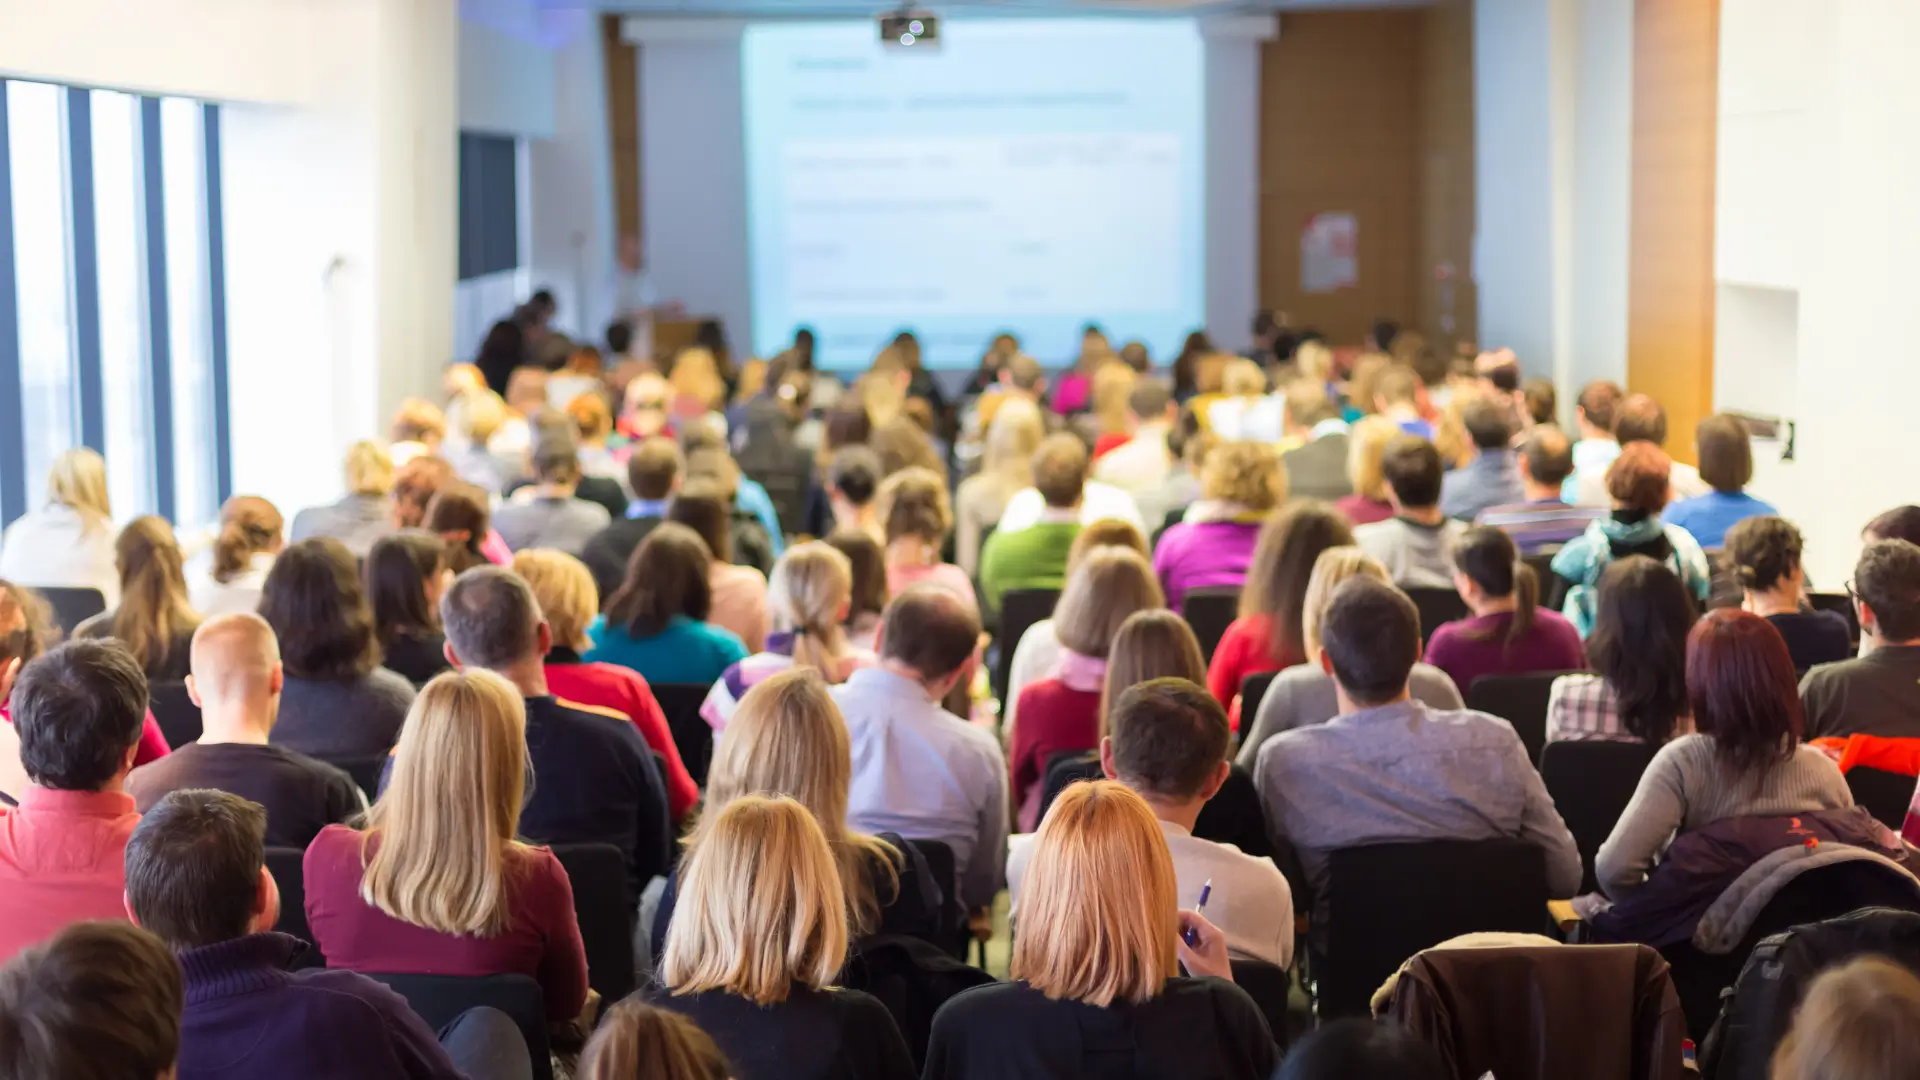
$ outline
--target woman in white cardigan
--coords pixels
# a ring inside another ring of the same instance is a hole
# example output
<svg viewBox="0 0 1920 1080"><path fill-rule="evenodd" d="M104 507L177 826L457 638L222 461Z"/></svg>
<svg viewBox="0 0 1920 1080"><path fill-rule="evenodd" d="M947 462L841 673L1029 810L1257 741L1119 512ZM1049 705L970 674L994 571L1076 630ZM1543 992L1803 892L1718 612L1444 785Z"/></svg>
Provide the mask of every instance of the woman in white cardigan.
<svg viewBox="0 0 1920 1080"><path fill-rule="evenodd" d="M119 579L115 559L115 530L112 524L103 458L90 448L75 448L58 455L49 471L46 503L17 519L0 536L0 577L28 587L89 588L99 589L109 609L119 600Z"/></svg>

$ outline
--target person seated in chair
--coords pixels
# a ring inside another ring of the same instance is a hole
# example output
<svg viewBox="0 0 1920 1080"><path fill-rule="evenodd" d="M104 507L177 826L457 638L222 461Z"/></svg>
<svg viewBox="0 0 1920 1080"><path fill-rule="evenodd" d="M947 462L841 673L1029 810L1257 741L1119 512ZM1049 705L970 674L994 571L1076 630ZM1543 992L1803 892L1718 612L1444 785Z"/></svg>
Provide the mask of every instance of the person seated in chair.
<svg viewBox="0 0 1920 1080"><path fill-rule="evenodd" d="M1855 653L1850 622L1842 613L1808 607L1803 559L1804 538L1798 528L1781 517L1764 515L1743 519L1726 532L1723 561L1742 590L1742 608L1767 618L1786 640L1796 671L1805 672L1817 665L1847 660Z"/></svg>
<svg viewBox="0 0 1920 1080"><path fill-rule="evenodd" d="M1586 657L1579 634L1563 616L1538 606L1538 583L1533 569L1521 560L1514 541L1498 529L1478 525L1467 530L1454 546L1455 588L1472 615L1436 628L1426 649L1426 661L1447 672L1458 687L1469 688L1482 676L1577 670L1585 667Z"/></svg>
<svg viewBox="0 0 1920 1080"><path fill-rule="evenodd" d="M1387 446L1381 463L1395 515L1387 520L1359 526L1354 530L1355 544L1386 567L1392 582L1403 587L1451 588L1452 581L1451 548L1467 527L1463 522L1449 518L1440 506L1444 472L1442 461L1432 441L1405 433L1394 438Z"/></svg>
<svg viewBox="0 0 1920 1080"><path fill-rule="evenodd" d="M1613 434L1620 454L1635 444L1644 444L1664 452L1668 424L1664 407L1655 399L1643 393L1633 393L1621 399L1613 410ZM1611 462L1599 468L1581 467L1573 479L1576 489L1572 502L1579 506L1604 507L1609 506ZM1712 490L1695 467L1684 463L1671 463L1672 500L1687 500L1706 495Z"/></svg>
<svg viewBox="0 0 1920 1080"><path fill-rule="evenodd" d="M1686 640L1699 611L1686 587L1671 569L1645 556L1629 556L1610 565L1600 579L1593 631L1585 642L1590 671L1558 676L1550 688L1545 726L1545 741L1626 741L1658 746L1691 729L1686 685Z"/></svg>
<svg viewBox="0 0 1920 1080"><path fill-rule="evenodd" d="M1808 672L1800 684L1800 697L1806 708L1806 734L1810 739L1861 734L1895 738L1920 738L1920 546L1904 540L1883 540L1867 545L1856 564L1850 589L1861 629L1862 648L1860 657L1821 665Z"/></svg>
<svg viewBox="0 0 1920 1080"><path fill-rule="evenodd" d="M639 441L627 461L628 481L635 495L623 519L614 521L587 542L579 555L593 573L601 603L606 603L622 584L632 553L655 527L665 520L670 498L680 487L685 464L679 445L669 437L656 435Z"/></svg>
<svg viewBox="0 0 1920 1080"><path fill-rule="evenodd" d="M1727 531L1738 523L1752 517L1778 514L1773 506L1745 492L1754 475L1750 428L1740 417L1722 413L1703 418L1696 429L1696 450L1700 461L1699 476L1712 489L1705 494L1676 501L1666 509L1666 521L1691 533L1704 549L1724 548Z"/></svg>
<svg viewBox="0 0 1920 1080"><path fill-rule="evenodd" d="M71 925L44 944L25 951L0 968L0 1074L10 1077L121 1078L128 1080L176 1080L184 994L180 966L170 950L150 933L121 922L93 921Z"/></svg>
<svg viewBox="0 0 1920 1080"><path fill-rule="evenodd" d="M612 524L606 507L576 495L583 476L578 451L570 429L545 435L533 448L530 459L534 482L514 493L494 511L491 522L511 551L533 548L551 548L573 555L581 554L587 544Z"/></svg>
<svg viewBox="0 0 1920 1080"><path fill-rule="evenodd" d="M1499 528L1513 538L1523 554L1534 555L1548 547L1561 545L1582 534L1590 523L1604 515L1605 511L1572 506L1561 499L1562 486L1573 471L1573 453L1566 434L1555 426L1537 426L1520 446L1517 461L1524 501L1483 508L1475 518L1477 524Z"/></svg>
<svg viewBox="0 0 1920 1080"><path fill-rule="evenodd" d="M201 711L204 729L199 739L160 760L133 770L126 787L143 814L173 790L204 788L230 792L263 806L267 815L266 841L271 846L305 849L325 825L345 822L363 808L361 792L343 770L290 749L269 744L269 736L277 716L284 677L276 637L265 621L255 614L220 615L201 625L191 643L192 672L187 679L187 690Z"/></svg>
<svg viewBox="0 0 1920 1080"><path fill-rule="evenodd" d="M1711 593L1711 569L1705 554L1689 532L1663 521L1663 512L1674 490L1670 480L1673 463L1659 447L1643 440L1626 445L1607 471L1607 483L1613 505L1609 516L1594 521L1583 534L1568 542L1552 559L1552 572L1570 583L1562 611L1584 636L1593 630L1596 585L1611 561L1631 555L1643 555L1664 563L1679 574L1697 601L1704 604Z"/></svg>
<svg viewBox="0 0 1920 1080"><path fill-rule="evenodd" d="M526 1080L533 1073L525 1041L511 1019L493 1008L469 1009L436 1036L397 993L360 973L333 969L287 970L305 947L298 939L272 931L280 915L280 893L265 865L265 813L257 804L217 791L185 790L168 794L142 819L126 848L125 912L139 926L157 936L177 955L184 976L185 1004L180 1027L178 1080L231 1076L272 1076L280 1080L317 1080L350 1076L363 1080ZM481 904L484 898L441 878L447 893L421 901L450 908Z"/></svg>
<svg viewBox="0 0 1920 1080"><path fill-rule="evenodd" d="M1442 511L1450 518L1471 522L1486 508L1520 501L1525 494L1517 462L1517 455L1511 446L1515 430L1513 410L1509 402L1485 392L1471 395L1460 406L1461 419L1474 448L1474 456L1467 464L1444 477L1440 502Z"/></svg>
<svg viewBox="0 0 1920 1080"><path fill-rule="evenodd" d="M1192 831L1203 806L1217 793L1231 771L1226 755L1230 738L1224 710L1203 687L1181 678L1156 678L1127 687L1113 704L1099 751L1102 773L1139 794L1154 812L1172 855L1180 902L1190 907L1210 882L1208 918L1224 933L1230 953L1287 968L1293 957L1294 920L1290 886L1270 859L1247 856L1232 845L1194 837ZM1033 836L1016 837L1008 861L1009 893L1017 919L1020 890L1033 849Z"/></svg>
<svg viewBox="0 0 1920 1080"><path fill-rule="evenodd" d="M987 540L981 551L981 599L987 611L998 612L1003 595L1011 589L1060 589L1072 547L1084 523L1083 504L1086 486L1087 453L1084 444L1073 434L1056 434L1043 440L1033 465L1034 484L1044 502L1044 509L1037 519L1009 532L1004 522Z"/></svg>
<svg viewBox="0 0 1920 1080"><path fill-rule="evenodd" d="M1271 829L1293 842L1315 896L1313 936L1325 940L1328 857L1336 850L1357 846L1428 841L1470 841L1517 837L1544 849L1548 894L1564 898L1577 892L1584 871L1577 846L1510 722L1473 710L1435 710L1413 700L1407 683L1420 651L1418 614L1411 600L1392 587L1364 575L1344 582L1334 593L1321 628L1320 662L1336 684L1340 714L1324 724L1278 733L1261 748L1254 773Z"/></svg>

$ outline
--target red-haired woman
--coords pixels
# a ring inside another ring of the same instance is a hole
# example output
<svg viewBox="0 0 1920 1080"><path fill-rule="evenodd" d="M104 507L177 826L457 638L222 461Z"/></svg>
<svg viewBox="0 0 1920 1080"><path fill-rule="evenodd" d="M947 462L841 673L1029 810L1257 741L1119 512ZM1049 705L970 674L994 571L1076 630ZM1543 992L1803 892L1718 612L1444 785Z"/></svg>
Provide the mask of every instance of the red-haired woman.
<svg viewBox="0 0 1920 1080"><path fill-rule="evenodd" d="M1853 806L1853 798L1839 769L1824 752L1802 744L1803 714L1793 666L1784 638L1764 617L1734 609L1715 610L1695 625L1687 642L1686 678L1695 732L1675 739L1661 748L1640 779L1636 792L1596 857L1596 878L1602 890L1616 901L1640 887L1672 837L1731 817L1792 815Z"/></svg>

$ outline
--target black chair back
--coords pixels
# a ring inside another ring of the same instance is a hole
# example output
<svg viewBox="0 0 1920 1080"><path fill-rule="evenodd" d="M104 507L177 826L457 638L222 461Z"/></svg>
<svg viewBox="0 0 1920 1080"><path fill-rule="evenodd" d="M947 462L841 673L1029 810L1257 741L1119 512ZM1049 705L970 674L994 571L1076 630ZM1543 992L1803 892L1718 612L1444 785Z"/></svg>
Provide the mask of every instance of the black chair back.
<svg viewBox="0 0 1920 1080"><path fill-rule="evenodd" d="M1312 959L1318 1013L1324 1018L1368 1015L1370 996L1388 976L1413 954L1460 935L1480 931L1539 932L1545 927L1547 892L1543 849L1524 840L1506 838L1483 841L1445 841L1379 845L1331 851L1327 876L1328 925L1324 929L1324 953L1316 952Z"/></svg>
<svg viewBox="0 0 1920 1080"><path fill-rule="evenodd" d="M1565 672L1538 672L1522 675L1481 676L1464 690L1464 701L1468 708L1488 713L1508 720L1520 737L1531 761L1538 761L1545 743L1547 708L1553 681Z"/></svg>
<svg viewBox="0 0 1920 1080"><path fill-rule="evenodd" d="M265 864L275 883L280 895L281 911L274 930L306 941L310 948L306 958L313 962L302 966L323 966L324 962L308 926L304 906L304 890L303 851L299 849L269 846L265 850Z"/></svg>
<svg viewBox="0 0 1920 1080"><path fill-rule="evenodd" d="M1857 804L1867 809L1873 817L1897 833L1902 830L1908 810L1916 793L1916 777L1857 765L1846 771L1845 778Z"/></svg>
<svg viewBox="0 0 1920 1080"><path fill-rule="evenodd" d="M149 707L170 748L177 748L195 742L202 735L203 725L200 707L193 702L184 682L156 682L149 685Z"/></svg>
<svg viewBox="0 0 1920 1080"><path fill-rule="evenodd" d="M956 859L951 847L944 841L930 839L908 838L910 843L921 854L943 904L942 926L937 944L949 954L964 961L971 936L966 924L966 913L958 898Z"/></svg>
<svg viewBox="0 0 1920 1080"><path fill-rule="evenodd" d="M1521 560L1534 570L1541 597L1545 597L1549 582L1555 577L1551 568L1552 561L1559 551L1562 545L1548 545L1531 554L1524 555Z"/></svg>
<svg viewBox="0 0 1920 1080"><path fill-rule="evenodd" d="M1595 890L1594 861L1598 848L1609 836L1636 789L1641 775L1658 749L1639 742L1590 741L1558 741L1546 745L1540 757L1540 771L1547 791L1575 839L1583 864L1582 893Z"/></svg>
<svg viewBox="0 0 1920 1080"><path fill-rule="evenodd" d="M1060 592L1052 589L1010 589L1002 595L1000 603L1000 632L998 638L998 654L991 675L996 696L1004 703L1007 699L1012 659L1021 637L1033 624L1051 617Z"/></svg>
<svg viewBox="0 0 1920 1080"><path fill-rule="evenodd" d="M540 984L529 976L518 974L461 976L378 973L366 972L367 976L380 982L401 995L428 1027L438 1032L471 1008L484 1007L496 1008L513 1020L526 1040L532 1064L534 1080L553 1080L545 1012L545 1001Z"/></svg>
<svg viewBox="0 0 1920 1080"><path fill-rule="evenodd" d="M568 875L572 887L574 907L586 955L590 985L609 1004L632 992L636 984L633 944L636 917L634 903L628 899L629 885L625 859L618 847L602 843L552 844L552 851Z"/></svg>
<svg viewBox="0 0 1920 1080"><path fill-rule="evenodd" d="M373 757L346 759L331 762L337 767L346 772L364 794L369 804L376 800L380 792L382 776L391 755L381 755Z"/></svg>
<svg viewBox="0 0 1920 1080"><path fill-rule="evenodd" d="M651 689L667 720L671 735L684 765L694 782L704 788L712 758L714 735L712 728L700 714L700 709L712 687L704 684L651 683Z"/></svg>
<svg viewBox="0 0 1920 1080"><path fill-rule="evenodd" d="M1251 997L1265 1018L1275 1043L1284 1051L1288 1045L1287 1008L1292 985L1291 972L1266 962L1252 959L1230 959L1233 982Z"/></svg>
<svg viewBox="0 0 1920 1080"><path fill-rule="evenodd" d="M1257 713L1259 706L1279 672L1265 672L1246 676L1243 680L1240 688L1241 700L1241 732L1246 731Z"/></svg>
<svg viewBox="0 0 1920 1080"><path fill-rule="evenodd" d="M1240 590L1236 587L1203 587L1189 590L1182 596L1181 613L1196 635L1204 657L1210 662L1219 643L1238 613Z"/></svg>
<svg viewBox="0 0 1920 1080"><path fill-rule="evenodd" d="M1454 589L1425 586L1414 586L1403 589L1413 601L1419 614L1423 644L1429 642L1437 628L1447 622L1468 618L1472 614Z"/></svg>
<svg viewBox="0 0 1920 1080"><path fill-rule="evenodd" d="M1042 796L1037 820L1043 820L1055 799L1071 784L1079 781L1099 779L1103 774L1097 751L1063 751L1049 757L1044 776Z"/></svg>
<svg viewBox="0 0 1920 1080"><path fill-rule="evenodd" d="M1809 605L1816 610L1838 612L1848 620L1853 643L1857 646L1860 638L1860 628L1858 622L1858 614L1850 598L1846 593L1810 592L1806 596Z"/></svg>
<svg viewBox="0 0 1920 1080"><path fill-rule="evenodd" d="M106 607L104 596L98 589L88 588L40 587L31 590L45 600L51 610L52 619L61 632L62 637L68 637L80 623L105 611Z"/></svg>
<svg viewBox="0 0 1920 1080"><path fill-rule="evenodd" d="M1194 827L1194 835L1199 838L1234 845L1250 857L1270 857L1274 854L1261 800L1249 771L1235 762L1219 791L1201 808Z"/></svg>

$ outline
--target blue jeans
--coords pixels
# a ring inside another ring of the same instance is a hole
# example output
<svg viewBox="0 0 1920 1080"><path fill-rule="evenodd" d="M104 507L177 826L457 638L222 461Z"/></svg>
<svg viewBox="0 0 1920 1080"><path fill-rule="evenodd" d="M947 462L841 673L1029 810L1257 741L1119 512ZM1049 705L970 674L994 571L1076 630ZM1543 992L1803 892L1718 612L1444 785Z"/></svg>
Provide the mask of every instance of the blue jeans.
<svg viewBox="0 0 1920 1080"><path fill-rule="evenodd" d="M438 1033L438 1039L455 1066L470 1080L531 1080L533 1071L529 1048L517 1025L504 1012L490 1007L476 1007L461 1014Z"/></svg>

